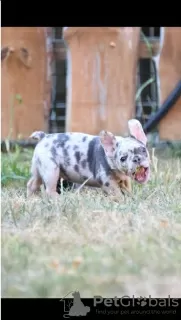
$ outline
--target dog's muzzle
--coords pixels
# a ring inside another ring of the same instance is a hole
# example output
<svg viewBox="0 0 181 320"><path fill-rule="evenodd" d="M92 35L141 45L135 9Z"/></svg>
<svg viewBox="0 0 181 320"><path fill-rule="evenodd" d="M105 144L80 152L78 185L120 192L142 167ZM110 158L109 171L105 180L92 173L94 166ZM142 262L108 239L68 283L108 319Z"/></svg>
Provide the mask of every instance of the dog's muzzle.
<svg viewBox="0 0 181 320"><path fill-rule="evenodd" d="M132 177L136 182L141 183L139 184L146 183L148 181L150 174L150 170L149 166L143 165L141 165L136 168L135 172L132 173Z"/></svg>

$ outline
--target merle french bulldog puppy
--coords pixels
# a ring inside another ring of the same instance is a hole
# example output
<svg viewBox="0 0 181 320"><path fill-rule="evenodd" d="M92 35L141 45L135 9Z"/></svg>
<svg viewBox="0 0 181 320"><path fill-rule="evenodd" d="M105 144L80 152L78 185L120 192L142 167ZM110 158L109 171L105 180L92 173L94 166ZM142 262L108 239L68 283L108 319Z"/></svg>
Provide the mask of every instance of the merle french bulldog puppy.
<svg viewBox="0 0 181 320"><path fill-rule="evenodd" d="M27 184L27 197L40 190L41 183L45 185L46 193L50 195L57 195L57 184L60 178L64 179L71 182L80 184L86 181L85 185L95 187L100 187L107 195L112 194L118 196L122 194L120 188L120 182L125 181L127 186L131 185L127 181L131 179L141 184L148 181L150 174L150 157L146 146L147 140L141 124L138 120L134 119L128 121L129 137L120 137L114 136L111 132L103 131L97 136L77 132L49 134L39 131L34 132L30 137L31 138L39 140L35 148L32 160L31 171L31 177Z"/></svg>

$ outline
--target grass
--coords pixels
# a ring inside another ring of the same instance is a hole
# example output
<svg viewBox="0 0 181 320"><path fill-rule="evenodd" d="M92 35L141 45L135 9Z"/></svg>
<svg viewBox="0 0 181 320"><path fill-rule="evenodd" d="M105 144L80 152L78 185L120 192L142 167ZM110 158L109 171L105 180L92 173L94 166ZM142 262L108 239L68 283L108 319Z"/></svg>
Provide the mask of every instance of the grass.
<svg viewBox="0 0 181 320"><path fill-rule="evenodd" d="M153 160L151 180L146 186L133 185L134 199L128 198L122 199L119 204L112 202L96 190L85 190L78 194L71 192L64 192L57 202L47 198L43 190L41 196L33 199L26 199L26 184L29 174L31 151L18 151L13 154L2 155L1 223L2 287L2 297L62 297L71 291L79 290L82 297L91 297L98 295L108 297L128 295L157 297L180 296L181 292L180 284L181 280L181 159L177 158Z"/></svg>

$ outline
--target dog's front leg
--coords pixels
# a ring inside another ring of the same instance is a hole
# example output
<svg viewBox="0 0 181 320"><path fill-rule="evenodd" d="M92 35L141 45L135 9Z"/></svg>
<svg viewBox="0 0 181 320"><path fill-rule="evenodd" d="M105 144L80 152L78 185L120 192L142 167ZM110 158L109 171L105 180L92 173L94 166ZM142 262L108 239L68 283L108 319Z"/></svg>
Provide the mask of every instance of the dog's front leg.
<svg viewBox="0 0 181 320"><path fill-rule="evenodd" d="M131 195L132 191L132 187L131 180L128 176L127 179L121 180L118 182L120 188L124 191L124 190L129 194Z"/></svg>
<svg viewBox="0 0 181 320"><path fill-rule="evenodd" d="M110 199L114 201L119 202L123 200L123 194L119 185L117 181L112 179L110 179L110 180L102 185L102 189L104 193L108 196L109 196Z"/></svg>

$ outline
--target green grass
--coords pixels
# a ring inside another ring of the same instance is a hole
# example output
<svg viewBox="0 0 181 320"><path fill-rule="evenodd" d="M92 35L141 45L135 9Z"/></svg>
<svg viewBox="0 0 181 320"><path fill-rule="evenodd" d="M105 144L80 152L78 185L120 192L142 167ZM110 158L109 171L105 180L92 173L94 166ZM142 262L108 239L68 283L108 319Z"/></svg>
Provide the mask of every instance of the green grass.
<svg viewBox="0 0 181 320"><path fill-rule="evenodd" d="M15 152L9 152L5 154L1 153L1 184L3 187L9 185L13 183L13 185L17 184L18 185L23 183L26 184L27 180L30 176L30 163L33 152L33 150L31 149L22 149L17 146Z"/></svg>
<svg viewBox="0 0 181 320"><path fill-rule="evenodd" d="M15 154L2 155L1 224L1 239L2 297L62 297L71 291L79 290L82 297L91 297L98 295L108 297L128 295L165 297L169 295L178 297L181 293L180 285L181 279L181 159L177 158L165 159L153 159L151 181L145 186L133 184L133 191L134 199L128 198L120 199L120 203L114 203L95 190L83 190L79 195L74 192L65 193L59 197L58 201L48 199L43 190L39 198L26 199L26 184L29 174L31 151L18 152L18 150Z"/></svg>

